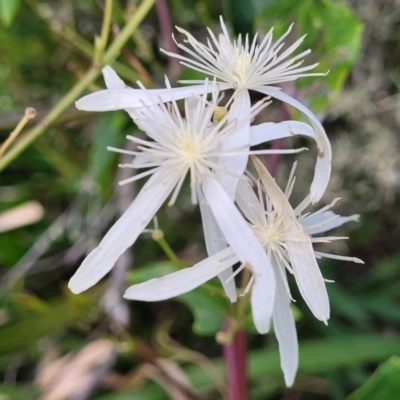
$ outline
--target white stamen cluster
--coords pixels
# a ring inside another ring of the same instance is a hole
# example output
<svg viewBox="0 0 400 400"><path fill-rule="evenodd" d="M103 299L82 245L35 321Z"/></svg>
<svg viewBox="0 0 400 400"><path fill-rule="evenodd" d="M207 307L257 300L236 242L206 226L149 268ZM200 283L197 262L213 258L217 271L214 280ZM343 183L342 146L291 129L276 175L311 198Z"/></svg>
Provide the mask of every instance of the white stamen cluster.
<svg viewBox="0 0 400 400"><path fill-rule="evenodd" d="M191 48L177 42L178 47L193 58L187 57L164 51L168 55L180 59L182 64L205 74L216 77L222 81L230 84L235 88L243 88L250 89L260 86L274 84L297 79L304 76L320 76L326 74L306 72L316 68L318 63L304 67L300 67L303 62L302 58L309 54L311 50L304 51L292 58L287 59L302 43L305 36L299 39L285 50L281 52L285 44L284 40L291 32L293 25L289 27L288 31L277 41L273 43L273 27L259 44L257 33L250 45L248 34L243 41L240 34L237 40L231 41L225 25L221 17L221 25L223 33L216 37L212 31L208 29L211 38L206 45L199 42L187 31L178 27L178 31L187 36L185 41ZM196 83L200 81L182 81L188 83Z"/></svg>

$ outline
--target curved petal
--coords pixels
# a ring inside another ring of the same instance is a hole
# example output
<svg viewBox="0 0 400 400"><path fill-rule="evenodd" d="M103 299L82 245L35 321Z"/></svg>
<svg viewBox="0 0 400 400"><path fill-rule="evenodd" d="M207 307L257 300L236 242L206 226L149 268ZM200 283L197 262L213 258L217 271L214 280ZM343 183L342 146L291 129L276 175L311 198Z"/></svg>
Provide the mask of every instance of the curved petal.
<svg viewBox="0 0 400 400"><path fill-rule="evenodd" d="M126 89L130 88L128 87L111 67L107 65L102 70L103 78L104 78L107 89Z"/></svg>
<svg viewBox="0 0 400 400"><path fill-rule="evenodd" d="M145 91L140 89L126 88L116 88L103 90L87 95L78 100L75 104L79 110L88 111L95 111L99 112L142 107L146 105L152 105L153 103L149 98ZM194 95L201 95L204 91L204 85L197 85L195 86L191 86L169 89L148 89L149 92L157 99L161 102L165 102L182 99ZM215 90L212 85L209 86L210 91Z"/></svg>
<svg viewBox="0 0 400 400"><path fill-rule="evenodd" d="M312 203L318 202L324 193L329 182L331 171L331 164L332 154L330 142L322 125L316 116L306 107L296 100L279 89L273 89L261 86L252 89L285 102L294 107L306 115L309 119L315 131L318 150L318 155L313 182L312 181L310 192L310 199Z"/></svg>
<svg viewBox="0 0 400 400"><path fill-rule="evenodd" d="M256 125L250 127L250 145L253 146L272 140L295 136L296 135L302 135L307 136L317 141L317 137L315 132L311 126L305 123L297 121L288 121L284 121L280 123L264 123Z"/></svg>
<svg viewBox="0 0 400 400"><path fill-rule="evenodd" d="M239 180L236 190L236 201L239 208L250 222L254 225L263 225L264 221L262 217L265 213L264 209L262 209L260 202L254 192L247 178L244 178Z"/></svg>
<svg viewBox="0 0 400 400"><path fill-rule="evenodd" d="M241 149L239 150L245 154L239 154L234 156L221 156L218 161L218 164L226 168L229 173L227 173L219 177L219 180L222 186L233 202L235 196L236 186L239 179L243 174L246 168L248 160L248 154L244 153L249 150L250 134L250 119L242 119L242 117L249 113L251 107L249 94L247 89L242 89L235 92L235 99L232 107L235 107L228 121L239 120L238 125L233 133L225 139L222 145L222 150L235 149Z"/></svg>
<svg viewBox="0 0 400 400"><path fill-rule="evenodd" d="M301 223L306 230L309 235L313 235L323 233L343 225L344 224L351 221L358 222L360 217L361 216L357 214L349 216L341 216L331 211L326 211L322 213L315 215L312 214L301 221ZM316 225L322 225L318 227Z"/></svg>
<svg viewBox="0 0 400 400"><path fill-rule="evenodd" d="M94 285L110 271L121 254L134 243L139 235L148 224L171 192L177 181L179 175L175 174L173 168L167 168L154 174L147 182L133 202L125 212L112 227L104 237L97 248L94 249L86 258L70 280L68 286L73 293L79 293L89 288Z"/></svg>
<svg viewBox="0 0 400 400"><path fill-rule="evenodd" d="M295 323L292 311L290 307L290 302L291 302L281 275L274 265L277 285L273 317L274 330L278 341L281 364L281 368L284 374L285 383L287 387L291 387L293 385L298 367L299 358L298 349L298 341Z"/></svg>
<svg viewBox="0 0 400 400"><path fill-rule="evenodd" d="M226 248L227 244L223 241L224 237L216 222L208 204L204 200L201 190L198 190L200 210L201 212L204 234L207 252L209 256L213 255ZM227 282L228 278L232 275L233 271L232 267L229 267L218 275L225 292L231 302L237 302L237 297L235 281L233 278Z"/></svg>
<svg viewBox="0 0 400 400"><path fill-rule="evenodd" d="M270 198L276 212L281 215L286 231L286 244L296 281L300 292L305 301L316 318L326 323L329 318L330 311L329 306L329 300L324 280L315 257L310 237L297 219L293 209L289 203L286 197L268 171L265 167L256 157L252 156L252 159L267 193Z"/></svg>
<svg viewBox="0 0 400 400"><path fill-rule="evenodd" d="M151 279L149 281L134 285L128 288L124 294L124 298L132 300L153 301L159 301L168 299L189 292L217 275L237 262L238 260L231 248L225 248L225 249L205 259L192 267L183 269L160 278Z"/></svg>
<svg viewBox="0 0 400 400"><path fill-rule="evenodd" d="M274 272L271 264L262 246L256 237L216 178L210 175L204 177L202 186L204 197L208 204L218 224L228 243L235 252L242 263L246 263L251 270L255 279L251 293L251 301L253 318L255 326L260 333L264 333L268 332L273 310L276 286Z"/></svg>

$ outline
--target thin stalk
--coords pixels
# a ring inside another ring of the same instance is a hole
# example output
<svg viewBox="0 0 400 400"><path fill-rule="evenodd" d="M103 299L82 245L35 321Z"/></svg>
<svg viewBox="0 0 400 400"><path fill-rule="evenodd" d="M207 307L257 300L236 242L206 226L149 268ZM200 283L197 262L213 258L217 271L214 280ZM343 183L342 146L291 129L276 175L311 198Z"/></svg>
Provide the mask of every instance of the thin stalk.
<svg viewBox="0 0 400 400"><path fill-rule="evenodd" d="M112 11L113 0L106 0L105 4L101 34L99 39L97 42L97 47L95 44L94 61L96 63L100 63L101 58L103 54L104 49L106 48L110 30L111 23Z"/></svg>
<svg viewBox="0 0 400 400"><path fill-rule="evenodd" d="M226 371L227 384L229 397L229 400L247 400L247 348L246 331L240 328L235 332L233 340L223 346L223 354ZM231 320L226 319L224 331L230 329Z"/></svg>
<svg viewBox="0 0 400 400"><path fill-rule="evenodd" d="M47 130L48 126L52 124L82 93L86 89L95 81L100 74L101 66L113 62L126 42L130 37L134 30L138 27L153 5L155 0L144 0L137 9L132 17L123 28L120 35L116 39L110 46L102 58L101 65L94 64L81 79L51 110L42 120L22 137L4 156L0 161L0 171L4 170L7 166L29 146L33 141Z"/></svg>
<svg viewBox="0 0 400 400"><path fill-rule="evenodd" d="M162 249L170 260L177 268L181 269L185 267L185 266L166 241L163 232L159 229L157 229L153 231L152 236L153 240L157 242L158 244Z"/></svg>
<svg viewBox="0 0 400 400"><path fill-rule="evenodd" d="M25 111L24 115L19 122L15 128L10 134L8 137L0 147L0 159L4 153L7 149L15 140L21 131L25 126L28 122L36 116L36 110L30 107L25 110Z"/></svg>
<svg viewBox="0 0 400 400"><path fill-rule="evenodd" d="M156 0L156 10L160 25L161 35L167 51L172 52L178 54L179 52L178 48L173 38L172 26L169 13L167 2L166 0ZM174 57L169 57L169 74L172 80L176 80L180 73L181 69L181 65L178 59Z"/></svg>

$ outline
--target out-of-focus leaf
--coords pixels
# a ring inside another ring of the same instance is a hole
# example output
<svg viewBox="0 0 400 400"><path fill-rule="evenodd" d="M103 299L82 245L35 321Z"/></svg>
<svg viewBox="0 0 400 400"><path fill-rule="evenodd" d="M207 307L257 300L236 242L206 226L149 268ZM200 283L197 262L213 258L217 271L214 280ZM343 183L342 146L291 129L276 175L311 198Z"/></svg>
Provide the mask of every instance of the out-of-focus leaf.
<svg viewBox="0 0 400 400"><path fill-rule="evenodd" d="M252 0L242 1L244 0L227 0L230 12L231 20L233 26L236 34L242 34L242 36L248 34L252 36L253 32L253 28L255 16L255 7Z"/></svg>
<svg viewBox="0 0 400 400"><path fill-rule="evenodd" d="M89 311L91 302L85 295L79 295L74 298L69 297L70 301L62 300L58 300L48 303L48 310L42 310L41 314L34 313L18 321L12 322L2 327L0 331L0 355L6 354L22 350L49 334L75 322Z"/></svg>
<svg viewBox="0 0 400 400"><path fill-rule="evenodd" d="M3 25L5 26L9 26L12 22L17 13L20 4L20 0L0 0L0 19Z"/></svg>
<svg viewBox="0 0 400 400"><path fill-rule="evenodd" d="M153 382L147 382L146 384L134 391L131 390L126 392L120 393L112 392L114 393L101 395L94 397L94 400L147 400L151 399L152 400L162 400L166 399L166 394L164 390Z"/></svg>
<svg viewBox="0 0 400 400"><path fill-rule="evenodd" d="M383 400L396 399L399 397L400 389L400 357L392 357L387 361L378 367L378 368L366 383L348 397L348 400Z"/></svg>
<svg viewBox="0 0 400 400"><path fill-rule="evenodd" d="M358 298L350 293L343 290L340 286L335 284L329 286L329 297L331 302L332 308L336 313L345 317L349 320L358 325L366 328L368 322L370 318L368 314L367 310L362 301Z"/></svg>
<svg viewBox="0 0 400 400"><path fill-rule="evenodd" d="M107 146L120 147L124 144L124 137L121 133L121 131L128 118L122 111L118 113L111 113L101 114L94 130L93 142L88 156L89 162L88 169L92 176L93 180L99 188L100 193L104 197L109 196L111 181L111 177L115 175L115 170L113 170L112 165L117 156L117 153L107 150Z"/></svg>
<svg viewBox="0 0 400 400"><path fill-rule="evenodd" d="M312 0L304 0L297 2L289 0L273 0L265 1L256 0L255 5L262 22L270 21L270 26L275 26L277 38L288 29L288 21L293 20L295 25L296 36L307 35L301 49L311 48L313 56L312 57L320 63L315 71L322 72L330 71L326 77L314 78L302 78L296 82L299 87L307 88L306 97L311 99L311 108L316 111L324 110L331 100L336 97L342 88L346 78L360 51L362 27L354 12L345 3L327 0L316 1ZM320 87L321 83L327 87ZM307 60L312 60L310 55Z"/></svg>
<svg viewBox="0 0 400 400"><path fill-rule="evenodd" d="M227 306L227 300L220 296L216 295L210 282L209 283L173 299L184 304L189 308L193 315L194 319L193 329L196 334L207 336L216 334L221 329L223 320ZM129 276L130 283L139 283L151 279L163 276L178 270L171 262L159 262L133 271Z"/></svg>
<svg viewBox="0 0 400 400"><path fill-rule="evenodd" d="M31 386L13 385L0 385L0 399L3 400L32 400L37 398L37 389Z"/></svg>
<svg viewBox="0 0 400 400"><path fill-rule="evenodd" d="M221 330L223 321L227 307L227 303L224 298L214 295L208 291L206 287L202 286L177 298L176 300L181 302L189 307L195 319L193 326L193 330L196 334L206 336L212 336Z"/></svg>
<svg viewBox="0 0 400 400"><path fill-rule="evenodd" d="M339 368L343 368L358 365L363 363L380 362L395 354L400 354L400 340L376 335L345 335L340 337L318 340L311 340L300 342L300 356L299 373L314 374L322 374ZM280 365L279 352L277 348L268 348L251 352L249 356L249 375L250 379L265 379L266 376L271 376L275 375L281 377L281 370ZM188 375L196 388L203 389L210 387L211 383L210 378L198 367L191 366L187 368ZM214 360L214 365L222 371L223 365L222 360Z"/></svg>

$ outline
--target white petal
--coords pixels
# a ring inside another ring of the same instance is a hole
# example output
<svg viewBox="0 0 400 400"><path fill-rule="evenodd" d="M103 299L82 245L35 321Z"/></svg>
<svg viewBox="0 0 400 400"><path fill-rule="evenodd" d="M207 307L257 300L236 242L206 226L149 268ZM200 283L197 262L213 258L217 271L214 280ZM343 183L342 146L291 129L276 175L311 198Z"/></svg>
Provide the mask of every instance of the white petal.
<svg viewBox="0 0 400 400"><path fill-rule="evenodd" d="M255 326L260 333L264 333L268 332L273 310L273 304L275 296L275 278L272 266L262 246L252 231L217 180L211 176L206 176L202 185L203 192L205 199L209 205L216 220L228 243L235 252L242 263L246 263L251 269L255 279L251 293L251 301L253 318Z"/></svg>
<svg viewBox="0 0 400 400"><path fill-rule="evenodd" d="M192 267L183 269L160 278L151 279L149 281L134 285L128 288L124 294L124 298L132 300L153 301L159 301L168 299L189 292L217 275L237 262L238 260L232 249L227 248L205 259Z"/></svg>
<svg viewBox="0 0 400 400"><path fill-rule="evenodd" d="M224 237L216 222L208 204L204 200L201 190L198 190L200 208L202 219L206 247L208 255L210 256L219 252L227 247L227 243L224 241ZM233 271L232 267L229 267L218 275L225 292L231 302L237 302L237 297L235 279L226 282L228 278L232 275Z"/></svg>
<svg viewBox="0 0 400 400"><path fill-rule="evenodd" d="M222 186L227 193L229 197L233 200L235 196L236 186L240 176L242 176L246 168L248 160L248 154L244 153L249 150L250 134L250 119L241 119L234 133L227 137L224 141L222 146L222 150L233 149L238 149L245 154L243 154L232 156L221 156L218 161L218 164L225 167L227 171L231 172L235 176L228 174L221 176L219 180ZM236 107L233 111L228 122L239 119L247 114L251 108L250 99L248 91L243 89L235 91L235 99L232 107Z"/></svg>
<svg viewBox="0 0 400 400"><path fill-rule="evenodd" d="M96 248L88 255L70 281L68 285L73 293L79 293L89 288L95 284L111 270L117 260L123 252L134 243L139 235L148 224L161 206L176 184L177 177L172 168L167 168L156 173L149 179L133 202L125 212L104 237L97 248Z"/></svg>
<svg viewBox="0 0 400 400"><path fill-rule="evenodd" d="M264 221L261 216L265 213L261 206L260 202L250 184L248 178L244 178L239 180L236 190L236 201L240 209L244 214L249 221L254 225L263 225Z"/></svg>
<svg viewBox="0 0 400 400"><path fill-rule="evenodd" d="M297 135L302 135L310 137L315 140L317 140L316 134L312 127L306 123L295 121L284 121L280 123L264 123L256 125L250 127L250 145L253 146L269 141L283 138L290 137Z"/></svg>
<svg viewBox="0 0 400 400"><path fill-rule="evenodd" d="M314 255L311 239L303 227L298 221L293 209L290 205L286 197L262 163L256 157L252 157L255 166L268 195L277 213L281 215L286 231L287 240L286 241L287 248L298 287L303 298L316 318L326 323L329 318L329 300L324 280Z"/></svg>
<svg viewBox="0 0 400 400"><path fill-rule="evenodd" d="M128 88L122 80L111 67L107 65L102 70L103 78L104 78L107 89L123 89Z"/></svg>
<svg viewBox="0 0 400 400"><path fill-rule="evenodd" d="M295 323L292 311L290 307L290 299L281 275L275 268L275 273L277 286L273 317L274 330L278 341L281 364L281 368L284 374L285 383L287 387L291 387L293 385L298 367L299 356L298 353L298 341Z"/></svg>
<svg viewBox="0 0 400 400"><path fill-rule="evenodd" d="M356 222L359 221L360 216L357 214L349 216L342 216L338 215L331 211L326 211L322 213L315 215L311 214L311 215L307 217L301 222L307 231L308 235L313 235L326 232L333 229L338 227L348 222L352 221ZM308 228L318 224L322 224L322 226L317 228L310 229ZM330 221L328 220L333 219Z"/></svg>
<svg viewBox="0 0 400 400"><path fill-rule="evenodd" d="M153 105L146 92L140 89L126 88L119 88L117 89L111 89L103 90L84 96L75 103L76 107L80 110L89 111L109 111L142 107L145 105ZM178 100L194 95L199 95L204 93L204 85L198 85L169 89L150 89L148 90L157 101L167 102L173 99ZM214 90L212 85L210 85L210 91Z"/></svg>
<svg viewBox="0 0 400 400"><path fill-rule="evenodd" d="M313 203L318 202L324 193L329 182L331 171L331 165L332 153L330 143L325 131L318 119L309 109L293 98L280 90L274 89L267 87L258 87L253 89L255 90L285 102L296 108L305 114L309 119L315 131L318 150L318 155L313 182L310 189L311 201Z"/></svg>

